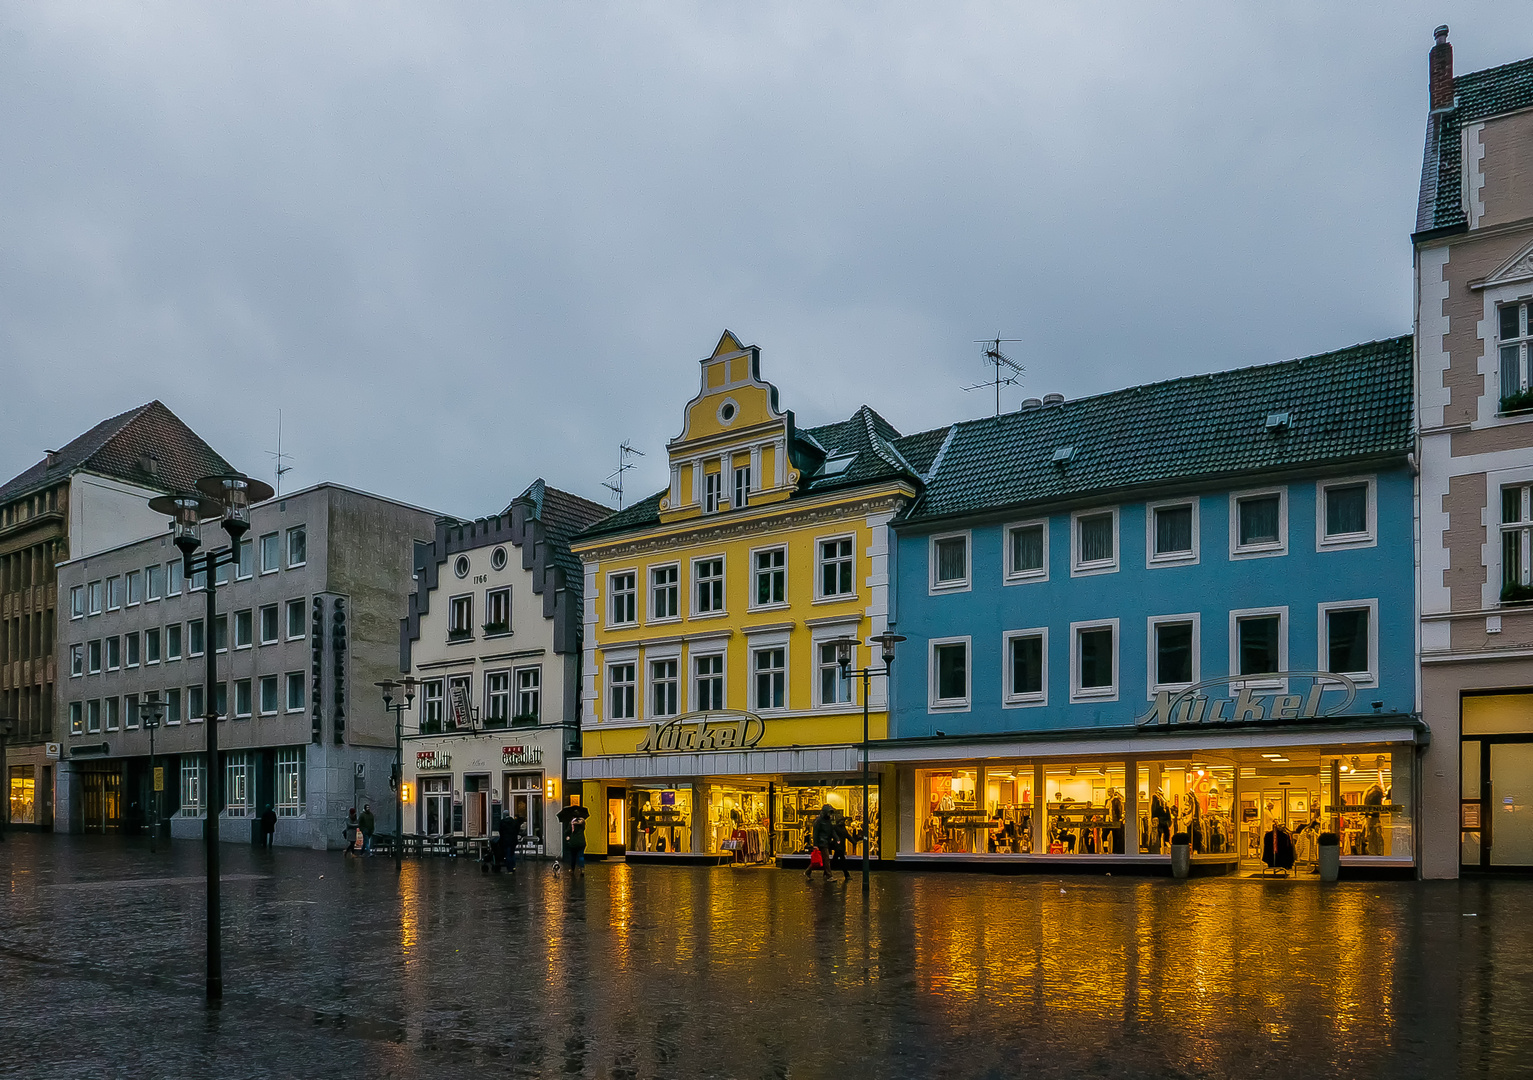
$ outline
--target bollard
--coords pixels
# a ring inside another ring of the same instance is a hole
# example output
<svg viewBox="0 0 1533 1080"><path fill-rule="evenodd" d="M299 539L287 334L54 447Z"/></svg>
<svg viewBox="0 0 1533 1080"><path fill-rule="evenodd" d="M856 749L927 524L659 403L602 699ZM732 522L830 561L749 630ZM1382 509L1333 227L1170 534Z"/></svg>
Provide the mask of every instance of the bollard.
<svg viewBox="0 0 1533 1080"><path fill-rule="evenodd" d="M1339 838L1337 834L1328 832L1320 835L1318 839L1318 856L1320 877L1322 882L1337 882L1339 875Z"/></svg>
<svg viewBox="0 0 1533 1080"><path fill-rule="evenodd" d="M1177 833L1172 837L1171 854L1172 875L1176 878L1187 878L1190 874L1190 848L1189 837L1187 833Z"/></svg>

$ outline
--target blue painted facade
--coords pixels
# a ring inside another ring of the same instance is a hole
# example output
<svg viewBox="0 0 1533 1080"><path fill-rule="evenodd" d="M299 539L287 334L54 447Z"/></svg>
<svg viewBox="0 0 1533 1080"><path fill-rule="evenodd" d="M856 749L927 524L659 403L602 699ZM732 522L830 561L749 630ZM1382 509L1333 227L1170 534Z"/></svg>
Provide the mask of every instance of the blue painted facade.
<svg viewBox="0 0 1533 1080"><path fill-rule="evenodd" d="M1105 496L1098 501L1025 507L999 518L995 511L897 527L896 629L907 637L895 666L891 738L959 736L1132 726L1152 709L1150 619L1197 613L1197 676L1204 680L1231 674L1232 611L1286 608L1286 671L1330 670L1322 651L1322 604L1371 601L1375 627L1371 681L1363 680L1350 713L1408 713L1415 712L1415 618L1413 546L1413 474L1403 462L1375 472L1361 472L1354 466L1301 479L1244 477L1238 487L1206 487L1193 494L1156 491L1153 499ZM1371 544L1325 547L1317 534L1318 491L1328 479L1372 479ZM1232 556L1231 516L1233 494L1274 488L1286 494L1286 547L1284 553L1247 557ZM1072 624L1116 620L1117 694L1072 700ZM1150 505L1197 499L1197 556L1195 562L1151 565L1147 523ZM1042 703L1007 704L1006 634L1046 627L1046 683ZM1117 512L1116 569L1107 572L1073 573L1072 516L1113 509ZM1047 578L1009 583L1005 577L1009 526L1047 519ZM933 640L968 638L968 704L935 704ZM968 588L934 589L933 537L968 536ZM1336 704L1339 695L1327 693L1326 706Z"/></svg>

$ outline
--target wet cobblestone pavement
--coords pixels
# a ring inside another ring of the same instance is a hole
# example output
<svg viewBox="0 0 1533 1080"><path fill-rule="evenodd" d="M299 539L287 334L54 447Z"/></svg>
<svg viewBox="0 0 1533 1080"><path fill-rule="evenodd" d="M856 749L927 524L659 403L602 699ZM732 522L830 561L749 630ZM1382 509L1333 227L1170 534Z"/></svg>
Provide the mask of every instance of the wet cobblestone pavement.
<svg viewBox="0 0 1533 1080"><path fill-rule="evenodd" d="M349 859L339 854L224 846L225 1002L217 1011L203 1006L202 848L182 841L152 856L141 840L13 834L0 850L5 903L0 929L0 1075L62 1077L424 1076L853 1078L858 1077L1445 1077L1533 1075L1533 881L1315 884L1212 879L1057 878L905 873L876 875L867 907L857 884L806 882L798 872L592 865L582 881L553 876L547 864L523 864L514 877L487 876L464 860Z"/></svg>

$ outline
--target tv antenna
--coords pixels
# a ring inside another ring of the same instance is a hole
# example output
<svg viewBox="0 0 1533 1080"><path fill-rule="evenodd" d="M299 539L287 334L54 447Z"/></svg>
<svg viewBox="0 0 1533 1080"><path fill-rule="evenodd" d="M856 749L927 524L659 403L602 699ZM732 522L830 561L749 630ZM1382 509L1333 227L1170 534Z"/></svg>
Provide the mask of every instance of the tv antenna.
<svg viewBox="0 0 1533 1080"><path fill-rule="evenodd" d="M291 455L285 454L282 450L282 410L279 408L279 418L276 447L276 451L269 450L265 452L273 458L275 478L275 494L280 497L283 477L292 467L283 463L291 459Z"/></svg>
<svg viewBox="0 0 1533 1080"><path fill-rule="evenodd" d="M637 467L634 463L629 460L631 456L645 456L643 452L633 447L629 441L625 440L620 446L620 462L618 467L607 479L602 485L615 494L618 500L618 510L623 509L624 487L624 475L627 471Z"/></svg>
<svg viewBox="0 0 1533 1080"><path fill-rule="evenodd" d="M999 347L1003 344L1018 342L1022 339L1001 339L998 334L994 339L975 341L984 347L985 362L994 366L994 374L992 379L963 388L966 392L993 386L995 395L995 416L999 416L1001 412L1000 392L1002 386L1017 385L1025 372L1025 368L1005 355Z"/></svg>

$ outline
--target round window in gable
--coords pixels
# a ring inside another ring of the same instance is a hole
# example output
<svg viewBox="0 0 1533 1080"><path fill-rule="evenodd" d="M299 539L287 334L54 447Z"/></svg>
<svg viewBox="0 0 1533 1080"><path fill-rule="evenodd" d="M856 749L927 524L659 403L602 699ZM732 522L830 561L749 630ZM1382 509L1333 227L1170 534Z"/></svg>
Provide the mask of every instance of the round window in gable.
<svg viewBox="0 0 1533 1080"><path fill-rule="evenodd" d="M502 547L497 547L492 551L491 560L492 568L498 571L504 569L507 563L507 555L506 550Z"/></svg>
<svg viewBox="0 0 1533 1080"><path fill-rule="evenodd" d="M459 578L465 578L469 575L470 565L469 558L465 555L460 555L456 560L454 566L455 575Z"/></svg>
<svg viewBox="0 0 1533 1080"><path fill-rule="evenodd" d="M736 416L738 411L737 403L732 399L726 399L719 407L717 414L720 423L727 426L731 423Z"/></svg>

